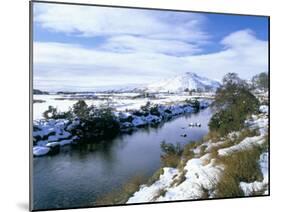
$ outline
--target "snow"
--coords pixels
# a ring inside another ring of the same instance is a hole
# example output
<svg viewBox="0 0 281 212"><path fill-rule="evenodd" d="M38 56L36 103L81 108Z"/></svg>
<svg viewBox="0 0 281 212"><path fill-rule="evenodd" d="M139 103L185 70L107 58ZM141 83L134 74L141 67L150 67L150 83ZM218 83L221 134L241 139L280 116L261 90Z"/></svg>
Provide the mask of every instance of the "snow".
<svg viewBox="0 0 281 212"><path fill-rule="evenodd" d="M47 154L49 152L50 148L54 147L58 145L62 146L64 145L71 144L76 138L77 140L77 136L74 136L68 131L74 128L80 123L79 120L75 120L72 122L69 121L64 119L60 119L56 120L51 119L49 120L38 120L34 121L34 128L33 135L36 140L33 150L33 152L34 156L43 155Z"/></svg>
<svg viewBox="0 0 281 212"><path fill-rule="evenodd" d="M127 203L145 202L154 201L165 201L178 200L197 199L201 197L204 192L202 188L210 190L214 188L215 184L219 179L221 167L215 165L213 160L208 164L205 163L206 159L209 159L209 153L200 158L195 158L188 161L183 169L186 171L185 176L186 179L178 185L172 181L179 179L180 175L179 170L172 168L164 168L164 173L160 176L159 180L150 186L142 185L139 191L138 191L129 199ZM165 190L165 196L159 196L158 194L160 190Z"/></svg>
<svg viewBox="0 0 281 212"><path fill-rule="evenodd" d="M253 194L253 192L257 192L265 190L264 193L265 194L269 193L268 192L268 187L267 189L268 181L268 152L265 152L261 154L259 162L261 171L263 176L263 181L256 181L249 183L244 182L240 182L240 187L243 191L245 195L245 196L249 196Z"/></svg>
<svg viewBox="0 0 281 212"><path fill-rule="evenodd" d="M132 122L132 125L136 127L142 126L146 125L146 122L145 122L143 117L141 117L135 116Z"/></svg>
<svg viewBox="0 0 281 212"><path fill-rule="evenodd" d="M132 203L162 201L184 200L193 199L200 199L206 195L210 198L215 197L216 185L219 181L224 169L223 164L216 162L216 155L214 159L212 154L208 152L213 148L224 144L224 140L215 142L211 141L207 141L204 143L193 149L195 156L186 162L183 171L176 168L164 167L164 173L160 176L158 180L151 185L141 185L138 191L137 191L128 199L127 203ZM264 136L266 135L268 126L268 119L265 113L263 116L253 116L252 119L247 121L247 126L255 129L259 129L260 133L260 136L247 137L238 144L233 143L233 145L227 148L222 148L218 150L219 156L230 154L236 151L244 150L254 145L261 145L265 140ZM267 195L268 191L268 151L261 154L259 161L260 167L263 177L263 181L256 181L248 183L246 182L240 182L240 186L246 196L252 195L255 192L262 192ZM207 146L202 156L200 156L200 149L203 146ZM237 132L228 134L230 138L240 134Z"/></svg>
<svg viewBox="0 0 281 212"><path fill-rule="evenodd" d="M258 145L257 144L261 145L264 141L264 136L256 136L254 137L248 137L246 138L238 144L234 145L233 146L221 149L218 150L218 155L223 156L225 156L233 153L238 151L245 150L250 148L254 145Z"/></svg>
<svg viewBox="0 0 281 212"><path fill-rule="evenodd" d="M164 188L168 187L174 176L178 174L178 173L177 169L171 168L166 168L168 167L164 168L163 167L164 173L160 176L159 180L154 183L150 186L148 187L143 185L138 192L135 193L127 202L127 203L144 202L149 202L154 201L153 197L158 193L160 189L164 189Z"/></svg>
<svg viewBox="0 0 281 212"><path fill-rule="evenodd" d="M207 90L215 91L220 85L220 83L216 81L203 77L197 75L197 74L189 72L187 72L179 76L174 77L174 78L159 82L152 84L147 87L148 91L153 92L182 92L186 90L186 89L191 90L197 90L199 89L203 91L209 91Z"/></svg>
<svg viewBox="0 0 281 212"><path fill-rule="evenodd" d="M86 105L94 105L98 107L105 104L110 100L109 104L119 112L124 112L127 110L139 110L141 106L144 106L149 100L153 104L159 104L164 105L173 104L184 101L187 99L201 98L205 96L190 96L185 93L170 94L164 93L155 94L157 98L133 98L141 93L119 93L121 94L115 93L110 94L102 93L96 93L95 95L99 97L105 97L102 99L85 99ZM78 100L69 99L69 95L34 95L34 99L46 101L42 103L33 103L33 120L43 119L43 112L47 111L49 106L53 106L60 112L64 112L70 110L68 109L74 105ZM208 101L201 101L201 106L204 107L208 104Z"/></svg>
<svg viewBox="0 0 281 212"><path fill-rule="evenodd" d="M59 142L61 146L68 145L66 144L70 144L74 141L72 139L68 139L66 140L62 140Z"/></svg>
<svg viewBox="0 0 281 212"><path fill-rule="evenodd" d="M36 156L42 156L48 154L48 153L50 150L50 148L48 147L39 146L35 146L34 148L33 146L33 155Z"/></svg>
<svg viewBox="0 0 281 212"><path fill-rule="evenodd" d="M260 112L263 113L268 114L268 106L266 105L261 105L259 109Z"/></svg>
<svg viewBox="0 0 281 212"><path fill-rule="evenodd" d="M71 144L74 139L71 131L81 124L79 119L70 120L62 119L47 119L39 119L34 121L34 127L33 136L35 140L34 145L44 147L51 147L55 146L57 141L61 145ZM164 118L169 118L185 113L190 113L194 111L194 108L189 105L189 104L181 102L176 102L176 103L165 105L167 104L163 104L157 105L158 115L154 115L143 111L139 108L138 110L141 115L134 115L137 110L125 111L114 111L117 120L119 120L122 130L126 131L127 129L140 127L161 122ZM207 106L209 103L203 100L199 102L204 101L202 104ZM147 103L142 100L143 105ZM46 95L49 99L51 95ZM165 112L169 110L169 113ZM49 144L53 142L55 144ZM132 117L129 119L127 118Z"/></svg>
<svg viewBox="0 0 281 212"><path fill-rule="evenodd" d="M262 117L260 118L256 116L252 116L252 119L254 120L250 120L246 121L247 125L250 129L258 129L260 134L259 136L249 137L246 138L239 143L230 147L225 148L218 150L218 154L221 156L223 156L242 150L248 149L252 147L254 145L261 145L265 140L264 141L264 137L268 132L268 118L266 117Z"/></svg>

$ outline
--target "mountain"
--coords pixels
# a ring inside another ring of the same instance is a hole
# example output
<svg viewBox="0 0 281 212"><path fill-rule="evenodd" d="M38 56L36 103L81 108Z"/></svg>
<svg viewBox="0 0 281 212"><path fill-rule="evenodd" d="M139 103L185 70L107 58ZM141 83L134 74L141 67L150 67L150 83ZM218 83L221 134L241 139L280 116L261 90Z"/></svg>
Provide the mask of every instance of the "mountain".
<svg viewBox="0 0 281 212"><path fill-rule="evenodd" d="M191 72L187 72L183 74L175 77L158 83L152 84L147 86L147 91L150 92L177 92L190 91L192 90L206 92L212 91L214 92L220 85L219 81L212 80L205 77L198 76L197 74Z"/></svg>

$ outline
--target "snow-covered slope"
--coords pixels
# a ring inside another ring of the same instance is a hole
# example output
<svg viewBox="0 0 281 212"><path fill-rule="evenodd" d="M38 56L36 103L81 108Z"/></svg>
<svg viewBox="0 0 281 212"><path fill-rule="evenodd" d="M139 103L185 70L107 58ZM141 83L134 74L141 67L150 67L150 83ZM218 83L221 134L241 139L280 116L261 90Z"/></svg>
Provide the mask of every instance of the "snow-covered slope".
<svg viewBox="0 0 281 212"><path fill-rule="evenodd" d="M205 91L215 91L220 85L219 81L212 80L205 77L198 76L197 74L189 72L183 73L185 74L180 75L168 80L153 84L152 84L147 87L147 91L152 92L181 92L186 90Z"/></svg>

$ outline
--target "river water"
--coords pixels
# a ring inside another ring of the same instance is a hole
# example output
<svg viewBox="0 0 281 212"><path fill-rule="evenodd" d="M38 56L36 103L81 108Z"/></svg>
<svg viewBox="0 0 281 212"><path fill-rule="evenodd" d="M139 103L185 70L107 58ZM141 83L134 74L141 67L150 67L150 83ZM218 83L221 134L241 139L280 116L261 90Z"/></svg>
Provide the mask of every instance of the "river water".
<svg viewBox="0 0 281 212"><path fill-rule="evenodd" d="M159 168L161 164L160 157L162 152L160 146L161 142L186 144L191 141L199 140L208 133L208 123L211 116L211 109L208 108L197 113L178 117L162 124L156 128L151 127L139 129L131 134L122 135L112 140L99 145L91 144L80 146L64 146L58 155L34 158L33 163L33 189L34 209L72 208L94 206L97 198L102 196L119 188L130 179L138 175L149 177ZM199 122L203 126L191 128L187 126L191 122ZM181 134L188 134L182 138Z"/></svg>

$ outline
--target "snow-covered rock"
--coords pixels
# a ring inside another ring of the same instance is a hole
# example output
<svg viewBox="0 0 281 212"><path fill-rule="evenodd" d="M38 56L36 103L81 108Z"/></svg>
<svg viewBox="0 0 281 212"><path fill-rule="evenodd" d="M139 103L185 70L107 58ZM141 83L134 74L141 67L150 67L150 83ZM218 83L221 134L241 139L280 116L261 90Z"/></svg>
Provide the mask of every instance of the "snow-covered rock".
<svg viewBox="0 0 281 212"><path fill-rule="evenodd" d="M268 106L266 105L262 105L259 107L259 111L262 113L268 114Z"/></svg>
<svg viewBox="0 0 281 212"><path fill-rule="evenodd" d="M135 116L134 117L132 121L132 125L135 127L143 126L147 124L144 119L143 117Z"/></svg>
<svg viewBox="0 0 281 212"><path fill-rule="evenodd" d="M36 147L33 147L33 155L36 156L41 156L45 155L49 153L50 149L49 147L38 146L34 146Z"/></svg>

